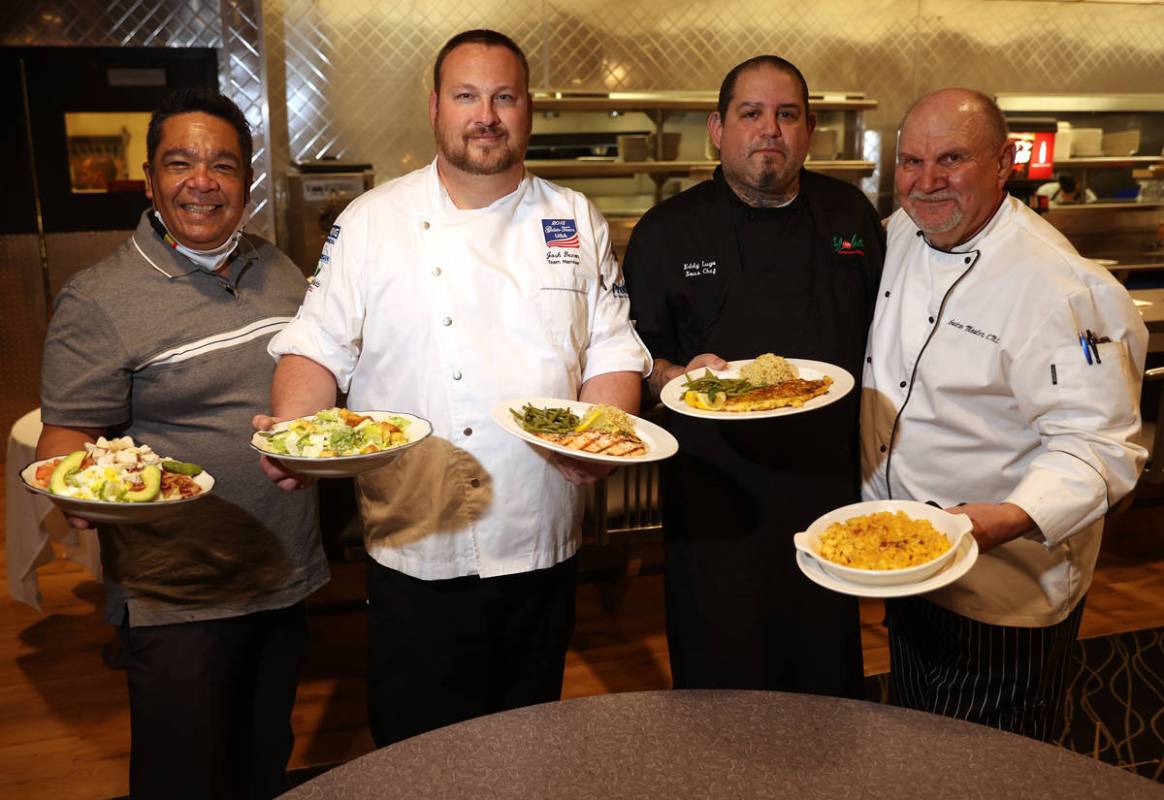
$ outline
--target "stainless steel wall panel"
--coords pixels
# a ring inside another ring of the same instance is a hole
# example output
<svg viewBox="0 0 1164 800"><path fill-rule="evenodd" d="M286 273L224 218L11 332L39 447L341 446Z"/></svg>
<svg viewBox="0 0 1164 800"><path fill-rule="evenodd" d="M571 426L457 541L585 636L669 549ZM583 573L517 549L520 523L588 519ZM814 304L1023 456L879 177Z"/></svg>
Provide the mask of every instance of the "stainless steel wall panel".
<svg viewBox="0 0 1164 800"><path fill-rule="evenodd" d="M1015 0L824 0L811 4L781 0L670 0L542 0L460 7L436 0L377 2L368 0L283 0L284 12L277 20L284 38L289 157L354 156L374 162L380 179L396 176L428 161L434 152L424 107L432 61L443 40L459 30L485 25L512 34L530 55L534 87L585 91L715 89L730 66L760 52L776 52L799 65L814 90L862 90L881 104L866 114L866 151L879 155L879 191L888 198L896 127L907 107L924 92L947 85L965 85L991 92L1155 92L1164 73L1164 5L1022 2Z"/></svg>
<svg viewBox="0 0 1164 800"><path fill-rule="evenodd" d="M108 3L97 0L38 0L24 4L10 3L0 13L0 45L33 46L215 47L220 49L219 88L241 107L253 129L255 148L252 205L255 212L247 229L273 240L275 232L271 179L271 159L268 138L269 123L263 74L266 68L261 32L262 0L117 0Z"/></svg>
<svg viewBox="0 0 1164 800"><path fill-rule="evenodd" d="M38 241L34 234L0 236L0 312L0 393L0 434L5 442L14 422L25 413L38 406L42 344L46 329L46 315Z"/></svg>

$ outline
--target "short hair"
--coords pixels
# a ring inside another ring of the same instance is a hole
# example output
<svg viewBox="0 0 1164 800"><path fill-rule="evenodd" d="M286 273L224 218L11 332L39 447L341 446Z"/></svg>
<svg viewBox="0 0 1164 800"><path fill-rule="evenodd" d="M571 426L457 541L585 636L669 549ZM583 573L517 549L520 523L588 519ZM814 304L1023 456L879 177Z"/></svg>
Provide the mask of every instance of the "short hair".
<svg viewBox="0 0 1164 800"><path fill-rule="evenodd" d="M162 136L164 122L171 117L187 113L204 113L221 119L232 125L236 130L245 168L250 169L253 152L253 140L250 126L243 113L236 104L217 90L200 87L176 89L166 96L159 107L152 113L147 132L147 162L152 165Z"/></svg>
<svg viewBox="0 0 1164 800"><path fill-rule="evenodd" d="M1009 131L1005 115L993 98L979 91L957 87L952 87L927 94L910 105L903 117L898 131L903 130L909 118L920 105L936 95L945 92L961 92L967 96L979 106L979 110L983 117L984 128L990 137L989 144L996 149L1001 149L1006 143L1009 138Z"/></svg>
<svg viewBox="0 0 1164 800"><path fill-rule="evenodd" d="M433 88L439 95L441 83L441 71L444 61L452 51L464 44L478 44L486 46L503 47L512 52L518 59L523 69L526 82L526 90L528 91L530 72L528 61L522 49L509 37L499 32L488 29L474 29L457 34L447 41L438 53L433 68Z"/></svg>
<svg viewBox="0 0 1164 800"><path fill-rule="evenodd" d="M801 90L801 97L806 115L809 111L809 95L807 83L801 71L793 64L787 60L774 55L760 55L749 59L735 66L727 73L721 85L718 98L717 109L721 122L725 117L732 100L739 76L745 71L763 66L768 66L791 76L799 83Z"/></svg>

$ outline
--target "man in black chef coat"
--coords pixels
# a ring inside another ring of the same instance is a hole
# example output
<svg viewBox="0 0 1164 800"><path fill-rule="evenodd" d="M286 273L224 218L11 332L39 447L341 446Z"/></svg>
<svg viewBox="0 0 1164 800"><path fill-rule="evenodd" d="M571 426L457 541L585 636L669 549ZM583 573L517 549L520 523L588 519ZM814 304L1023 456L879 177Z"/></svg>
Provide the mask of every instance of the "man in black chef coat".
<svg viewBox="0 0 1164 800"><path fill-rule="evenodd" d="M802 169L815 123L805 80L794 64L768 54L747 60L726 75L707 129L722 158L714 177L649 210L635 227L623 267L638 331L656 359L648 384L653 398L675 376L766 353L830 362L859 377L882 264L884 233L874 209L855 186ZM668 425L681 444L679 455L662 465L668 643L675 688L755 688L861 697L863 678L857 601L812 585L796 568L792 536L825 512L859 499L857 434L859 391L812 413L760 420L716 421L668 413Z"/></svg>

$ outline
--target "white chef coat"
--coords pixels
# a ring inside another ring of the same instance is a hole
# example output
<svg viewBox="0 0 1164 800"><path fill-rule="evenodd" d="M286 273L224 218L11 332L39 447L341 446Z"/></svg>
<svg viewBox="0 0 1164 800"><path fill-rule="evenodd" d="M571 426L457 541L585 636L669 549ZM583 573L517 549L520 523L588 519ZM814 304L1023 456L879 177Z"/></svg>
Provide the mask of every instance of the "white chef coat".
<svg viewBox="0 0 1164 800"><path fill-rule="evenodd" d="M496 404L522 397L577 398L584 381L614 371L650 372L650 358L628 320L629 302L604 219L583 195L526 174L514 192L483 209L456 209L441 184L435 163L360 195L337 219L298 317L270 342L271 355L298 354L332 370L352 409L409 411L433 422L432 439L357 481L368 551L381 564L421 579L503 575L550 567L575 554L581 511L579 490L557 473L546 452L506 433L490 418Z"/></svg>
<svg viewBox="0 0 1164 800"><path fill-rule="evenodd" d="M1008 196L984 229L952 253L932 248L902 209L890 218L886 261L864 367L861 419L863 498L931 500L946 508L962 502L1013 503L1031 515L1039 530L984 553L965 578L926 597L933 602L984 623L1027 627L1048 626L1065 618L1089 587L1107 509L1133 488L1147 455L1133 440L1141 426L1138 403L1148 336L1146 328L1126 291L1104 270L1080 256L1056 229L1017 200ZM1088 329L1112 342L1098 345L1102 363L1087 364L1078 334Z"/></svg>

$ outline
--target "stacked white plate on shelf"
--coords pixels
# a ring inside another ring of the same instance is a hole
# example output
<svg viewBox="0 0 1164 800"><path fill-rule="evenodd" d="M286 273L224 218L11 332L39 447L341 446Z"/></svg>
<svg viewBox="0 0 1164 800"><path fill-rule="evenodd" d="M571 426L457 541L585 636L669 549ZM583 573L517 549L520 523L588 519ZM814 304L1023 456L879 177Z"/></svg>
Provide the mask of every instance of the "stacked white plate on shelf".
<svg viewBox="0 0 1164 800"><path fill-rule="evenodd" d="M842 507L819 517L806 531L794 535L798 566L806 577L823 587L840 593L862 597L881 598L902 597L926 593L950 584L965 575L973 565L978 555L976 540L971 534L972 525L968 516L949 513L939 508L919 502L899 500L861 502ZM951 546L945 553L926 563L902 569L878 570L858 569L830 561L820 556L819 539L830 525L872 513L902 511L913 519L929 521L937 531L949 539Z"/></svg>

